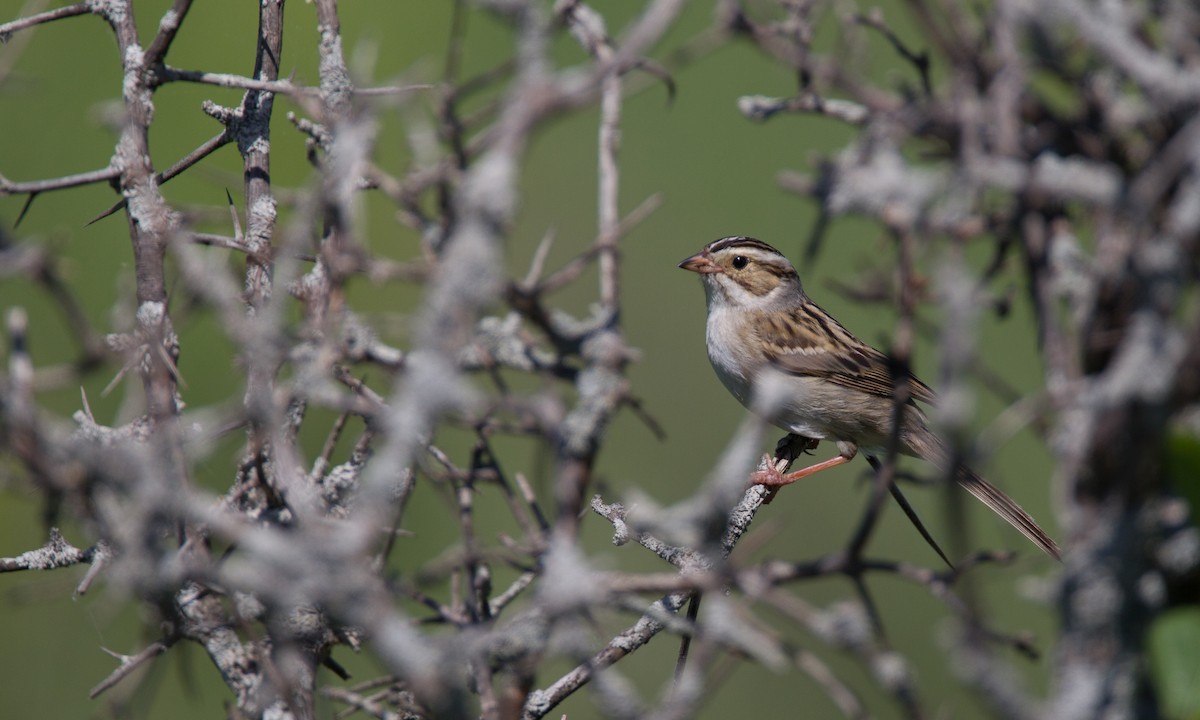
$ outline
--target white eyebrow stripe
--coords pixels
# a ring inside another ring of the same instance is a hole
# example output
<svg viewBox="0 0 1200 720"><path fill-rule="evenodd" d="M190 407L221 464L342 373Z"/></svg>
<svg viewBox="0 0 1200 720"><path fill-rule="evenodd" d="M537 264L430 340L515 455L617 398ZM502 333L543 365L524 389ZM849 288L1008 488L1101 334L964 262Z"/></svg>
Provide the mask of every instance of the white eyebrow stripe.
<svg viewBox="0 0 1200 720"><path fill-rule="evenodd" d="M776 253L772 253L753 246L731 246L717 250L713 255L726 255L743 256L765 265L769 265L789 273L795 273L794 268L786 258Z"/></svg>
<svg viewBox="0 0 1200 720"><path fill-rule="evenodd" d="M738 248L745 250L752 248L783 257L783 254L769 244L756 239L744 236L730 236L715 241L709 244L706 249L712 252L716 252L732 248Z"/></svg>

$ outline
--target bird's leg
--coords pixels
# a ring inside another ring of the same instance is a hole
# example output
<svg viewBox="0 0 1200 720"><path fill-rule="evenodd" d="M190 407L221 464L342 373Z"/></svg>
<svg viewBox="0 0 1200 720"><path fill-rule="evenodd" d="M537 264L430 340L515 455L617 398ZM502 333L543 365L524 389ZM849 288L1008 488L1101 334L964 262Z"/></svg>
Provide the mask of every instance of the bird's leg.
<svg viewBox="0 0 1200 720"><path fill-rule="evenodd" d="M764 503L770 503L778 490L783 485L773 484L782 478L781 472L804 454L808 454L819 446L819 440L802 436L794 433L788 433L777 442L773 457L765 454L760 462L760 468L751 479L753 484L762 484L771 489L764 497ZM757 482L759 477L767 481L763 483Z"/></svg>
<svg viewBox="0 0 1200 720"><path fill-rule="evenodd" d="M758 484L770 487L779 487L790 484L798 480L821 471L846 463L853 459L857 453L857 446L850 443L838 442L839 455L829 459L787 474L783 475L773 460L768 456L764 457L767 467L752 474L751 479L752 484Z"/></svg>

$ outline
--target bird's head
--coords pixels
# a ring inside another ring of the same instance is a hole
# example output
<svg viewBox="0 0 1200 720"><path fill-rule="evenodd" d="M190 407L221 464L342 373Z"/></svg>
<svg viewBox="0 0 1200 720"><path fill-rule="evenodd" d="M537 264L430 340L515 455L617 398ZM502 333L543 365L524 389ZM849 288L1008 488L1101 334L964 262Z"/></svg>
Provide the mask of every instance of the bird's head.
<svg viewBox="0 0 1200 720"><path fill-rule="evenodd" d="M728 303L747 308L758 308L801 300L804 296L799 277L791 262L780 252L765 242L744 236L724 237L709 244L700 252L682 261L677 267L699 274L704 284L710 306L716 303Z"/></svg>

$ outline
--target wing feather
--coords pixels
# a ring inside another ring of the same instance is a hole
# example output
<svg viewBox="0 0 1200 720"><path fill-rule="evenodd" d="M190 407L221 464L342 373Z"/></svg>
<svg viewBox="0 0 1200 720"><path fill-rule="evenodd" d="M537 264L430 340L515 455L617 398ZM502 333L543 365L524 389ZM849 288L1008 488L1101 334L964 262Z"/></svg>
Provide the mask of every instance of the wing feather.
<svg viewBox="0 0 1200 720"><path fill-rule="evenodd" d="M789 374L822 378L834 383L874 395L891 398L893 394L893 379L889 360L883 353L857 339L848 330L810 301L790 312L786 318L765 312L756 319L757 334L772 365ZM907 378L910 399L931 404L936 403L936 394L922 381L911 375Z"/></svg>

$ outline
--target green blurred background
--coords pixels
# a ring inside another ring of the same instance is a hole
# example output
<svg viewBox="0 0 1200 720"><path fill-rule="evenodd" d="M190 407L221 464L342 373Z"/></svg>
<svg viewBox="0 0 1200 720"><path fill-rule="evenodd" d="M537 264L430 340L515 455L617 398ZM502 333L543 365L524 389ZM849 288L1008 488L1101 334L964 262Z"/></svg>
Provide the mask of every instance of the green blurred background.
<svg viewBox="0 0 1200 720"><path fill-rule="evenodd" d="M674 74L678 94L671 103L662 85L650 85L625 103L621 147L621 208L626 213L653 193L663 193L664 205L622 242L623 328L643 358L629 370L635 392L668 434L660 443L628 412L616 418L598 464L599 491L612 501L640 492L665 505L684 498L706 477L744 413L716 380L703 351L704 296L694 276L675 269L676 263L716 237L741 233L768 240L798 262L816 213L813 203L782 192L774 179L781 169L812 170L816 160L841 148L853 135L832 120L786 116L755 125L736 112L736 99L745 94L789 95L796 89L794 75L744 43L732 42ZM156 616L102 581L85 598L71 598L82 567L48 573L0 574L0 701L4 717L220 717L230 697L207 658L196 646L176 647L142 674L91 702L86 693L115 666L101 648L133 654L156 637ZM0 67L12 67L0 88L0 172L12 180L39 179L104 167L113 149L121 70L110 29L86 15L24 33L0 49ZM556 120L538 133L527 155L520 188L521 208L509 253L509 272L522 275L540 237L553 231L552 268L581 251L596 235L596 113L590 109ZM126 222L120 215L87 226L116 196L102 185L39 196L13 237L55 248L92 321L103 333L125 329L134 287ZM357 0L341 4L345 48L360 85L438 80L451 24L451 3ZM864 463L856 462L789 488L761 513L750 538L757 556L799 560L813 557L844 544L865 501ZM951 613L922 589L888 576L870 579L894 648L912 659L920 688L935 717L979 716L977 700L956 684L946 643ZM864 220L836 220L816 262L800 267L811 295L862 338L886 346L895 313L854 305L828 289L832 278L851 283L870 268L887 268L895 252L883 232ZM976 571L974 589L998 629L1028 631L1049 651L1054 622L1048 609L1028 598L1051 565L982 508L970 507L975 545L1021 550L1016 566ZM167 60L176 67L243 74L252 72L257 2L196 2ZM702 716L838 715L822 691L805 676L736 662L715 688ZM173 310L181 337L185 400L193 407L235 400L243 393L229 347L210 312L178 303ZM157 92L151 150L162 170L220 129L199 110L204 98L234 107L241 92L173 83ZM228 234L225 190L241 205L241 160L229 146L162 190L171 203L196 213L203 228ZM1016 309L1006 320L984 315L978 327L981 357L1013 386L1029 391L1041 385L1029 311L1018 287ZM1049 505L1049 461L1040 441L1027 431L1006 444L982 469L1055 533ZM29 282L7 278L0 286L0 309L20 304L29 310L31 351L38 367L69 361L79 350L54 306ZM0 556L12 556L45 542L40 498L9 460L0 476ZM445 547L457 535L443 494L422 483L417 490L403 553L407 567ZM352 304L398 345L408 346L407 331L420 291L408 286L375 287L360 279L353 287ZM282 68L300 83L317 83L315 8L295 0L288 4ZM366 194L360 237L374 252L402 260L417 255L417 237L395 221L390 203ZM294 103L276 100L271 169L276 187L301 187L311 181L302 138L284 118ZM899 714L861 667L763 610L761 617L827 660L881 718ZM471 11L466 30L464 77L489 68L511 51L510 30L484 12ZM669 684L677 641L664 637L617 666L650 700ZM123 423L137 404L138 382L101 394L118 368L110 363L81 383L99 422ZM872 542L873 553L937 567L937 559L893 507ZM410 158L403 127L412 117L429 117L417 105L381 110L378 162L399 175ZM584 535L598 567L664 570L637 547L613 548L605 522L589 516ZM501 444L506 470L528 472L548 498L544 465L531 442ZM218 448L197 477L216 493L228 486L239 447L236 437ZM654 53L660 58L710 24L712 7L695 2ZM822 607L854 593L847 582L828 580L792 587L798 595ZM881 40L870 39L873 68L884 82L898 82L910 73ZM40 400L64 421L80 406L80 389L73 384L43 391ZM915 489L909 495L938 537L948 537L939 496ZM339 650L335 656L361 681L380 672L372 657ZM145 42L170 0L135 2ZM591 277L561 295L566 308L581 312L596 295ZM616 32L638 9L633 3L596 3ZM592 695L584 690L559 709L572 718L596 717ZM936 349L926 340L915 355L920 375L936 378ZM1033 688L1044 685L1048 665L1012 658ZM976 425L984 428L1004 406L981 390ZM0 223L10 231L25 198L0 198ZM580 63L583 53L566 37L553 47L559 63ZM0 0L0 23L21 15L26 2ZM309 452L315 454L327 425L310 421ZM885 14L903 33L908 27L900 10L884 4ZM991 249L981 240L968 257L981 268ZM605 629L624 627L634 616L603 617ZM918 258L924 272L936 264L937 248ZM87 544L83 529L67 526L67 540ZM566 663L558 663L537 679L543 688ZM997 291L1019 281L1002 273ZM507 530L508 519L484 519Z"/></svg>

